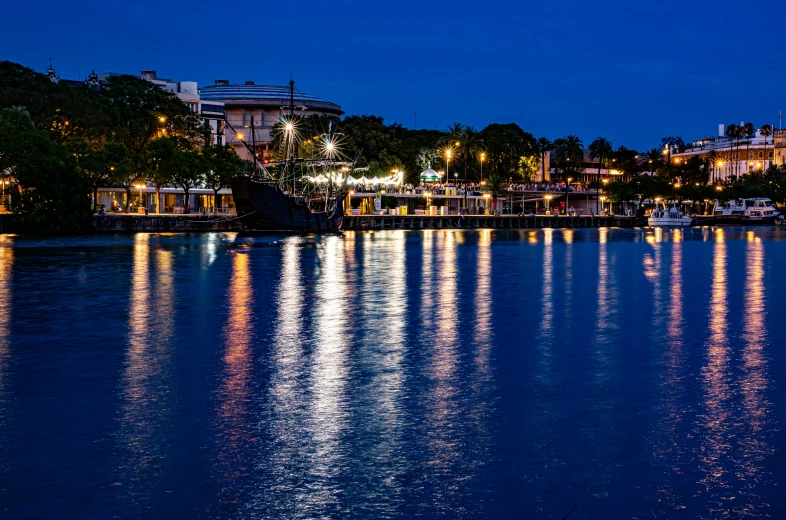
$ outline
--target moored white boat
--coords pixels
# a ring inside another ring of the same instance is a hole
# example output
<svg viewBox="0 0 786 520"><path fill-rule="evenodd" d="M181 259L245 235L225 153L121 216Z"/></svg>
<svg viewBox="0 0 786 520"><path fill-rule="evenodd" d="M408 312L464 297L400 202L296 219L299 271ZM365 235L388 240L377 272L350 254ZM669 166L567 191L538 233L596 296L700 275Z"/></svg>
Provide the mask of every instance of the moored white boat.
<svg viewBox="0 0 786 520"><path fill-rule="evenodd" d="M694 218L686 216L675 207L667 208L664 203L661 207L656 207L648 218L648 225L653 227L678 226L690 226Z"/></svg>
<svg viewBox="0 0 786 520"><path fill-rule="evenodd" d="M718 225L773 225L778 217L782 217L772 204L771 200L767 198L751 198L745 199L733 200L725 204L715 201L715 209L713 217L713 224Z"/></svg>

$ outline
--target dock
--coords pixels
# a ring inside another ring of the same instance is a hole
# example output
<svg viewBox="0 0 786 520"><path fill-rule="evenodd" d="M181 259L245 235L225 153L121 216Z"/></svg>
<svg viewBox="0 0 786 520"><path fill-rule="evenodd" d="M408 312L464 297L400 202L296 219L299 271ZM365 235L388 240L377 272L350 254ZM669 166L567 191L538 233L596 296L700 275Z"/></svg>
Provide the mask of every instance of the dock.
<svg viewBox="0 0 786 520"><path fill-rule="evenodd" d="M393 215L348 215L343 218L342 230L419 229L512 229L567 228L595 228L610 227L629 228L647 225L646 218L620 215L604 216L563 216L541 215L520 216L510 215L497 216L477 215L455 216L409 215L405 216Z"/></svg>

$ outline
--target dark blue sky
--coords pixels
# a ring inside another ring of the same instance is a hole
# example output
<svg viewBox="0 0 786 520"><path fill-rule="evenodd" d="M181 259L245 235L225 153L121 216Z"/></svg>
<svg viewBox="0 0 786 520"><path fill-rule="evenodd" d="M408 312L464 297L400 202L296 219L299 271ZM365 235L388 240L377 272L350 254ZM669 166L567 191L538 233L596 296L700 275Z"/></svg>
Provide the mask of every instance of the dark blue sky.
<svg viewBox="0 0 786 520"><path fill-rule="evenodd" d="M631 2L589 1L537 2L341 2L202 2L137 1L122 3L79 0L68 2L13 2L3 8L7 23L0 35L0 57L44 71L50 51L61 77L84 76L90 70L138 73L142 69L157 69L159 76L208 84L221 77L233 82L286 83L291 69L299 90L339 103L349 114L376 114L409 127L416 126L442 129L454 120L481 128L490 122L514 122L533 134L553 139L574 132L587 143L601 135L615 144L642 149L655 146L663 135L679 135L688 140L716 134L718 123L747 121L777 124L779 110L786 107L786 79L783 38L776 36L786 15L786 2Z"/></svg>

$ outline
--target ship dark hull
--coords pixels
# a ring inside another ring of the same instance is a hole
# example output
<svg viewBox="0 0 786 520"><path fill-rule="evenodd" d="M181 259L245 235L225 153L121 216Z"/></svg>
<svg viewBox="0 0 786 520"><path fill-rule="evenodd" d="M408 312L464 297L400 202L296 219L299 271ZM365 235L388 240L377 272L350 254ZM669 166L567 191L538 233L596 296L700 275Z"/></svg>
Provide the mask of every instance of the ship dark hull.
<svg viewBox="0 0 786 520"><path fill-rule="evenodd" d="M238 216L246 216L246 224L250 229L259 230L276 230L306 232L326 232L339 230L343 219L343 200L339 199L332 202L333 206L330 211L312 211L303 199L289 196L280 190L274 185L258 182L245 178L238 178L232 180L232 190Z"/></svg>
<svg viewBox="0 0 786 520"><path fill-rule="evenodd" d="M710 225L723 226L774 226L777 216L765 217L751 217L740 215L728 215L730 216L714 215Z"/></svg>

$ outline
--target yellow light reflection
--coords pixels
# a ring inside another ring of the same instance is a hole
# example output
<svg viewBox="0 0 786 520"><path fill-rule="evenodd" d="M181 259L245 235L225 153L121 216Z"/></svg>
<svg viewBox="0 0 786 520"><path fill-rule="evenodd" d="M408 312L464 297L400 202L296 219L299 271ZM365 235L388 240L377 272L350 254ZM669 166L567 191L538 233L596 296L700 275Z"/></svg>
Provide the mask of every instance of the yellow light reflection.
<svg viewBox="0 0 786 520"><path fill-rule="evenodd" d="M11 306L13 297L12 290L12 275L14 260L14 251L12 247L12 240L3 240L0 246L0 402L3 398L5 385L5 368L8 362L10 343ZM0 426L2 426L4 421L2 416L0 416Z"/></svg>
<svg viewBox="0 0 786 520"><path fill-rule="evenodd" d="M755 487L761 476L766 471L765 462L775 451L768 440L772 429L771 423L772 405L767 398L769 383L767 371L768 359L764 349L769 344L766 323L766 318L768 311L764 280L765 272L765 256L764 245L759 238L754 235L749 238L746 249L746 280L744 292L743 338L744 348L742 355L744 376L740 383L743 401L744 415L744 433L739 436L742 453L737 459L739 466L735 474L742 487L741 494L747 503L739 507L752 516L757 510L763 514L761 501L756 499Z"/></svg>
<svg viewBox="0 0 786 520"><path fill-rule="evenodd" d="M128 450L129 460L123 465L137 475L146 473L148 467L153 465L168 444L161 426L167 422L167 398L170 394L168 386L170 343L173 333L173 301L174 295L172 253L158 249L155 255L155 270L151 270L151 234L140 233L135 236L130 290L128 346L121 385L123 400L123 418L121 424L122 445ZM131 477L133 483L139 480L135 477ZM151 279L151 272L157 275Z"/></svg>
<svg viewBox="0 0 786 520"><path fill-rule="evenodd" d="M223 381L218 392L219 396L218 421L221 434L221 441L218 458L218 468L222 477L229 483L250 473L251 462L245 450L253 434L249 422L249 408L252 397L252 342L254 326L253 322L254 310L253 282L250 265L250 253L235 252L232 256L232 270L225 305L228 310L228 315L222 331L223 347ZM220 501L232 503L238 500L239 496L222 496ZM223 487L225 493L234 487L228 485Z"/></svg>
<svg viewBox="0 0 786 520"><path fill-rule="evenodd" d="M704 389L704 405L705 411L700 420L703 433L700 461L700 469L705 475L701 481L711 496L725 492L729 482L728 470L729 438L731 426L728 401L731 397L729 371L728 312L727 247L725 243L723 229L716 229L711 287L709 322L709 337L705 366L701 369Z"/></svg>

